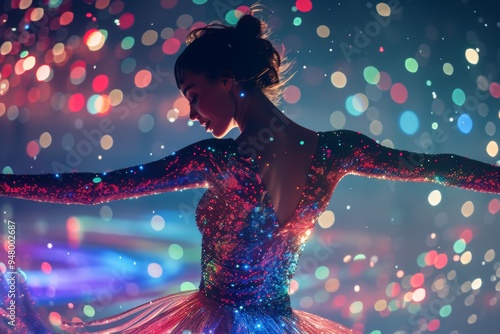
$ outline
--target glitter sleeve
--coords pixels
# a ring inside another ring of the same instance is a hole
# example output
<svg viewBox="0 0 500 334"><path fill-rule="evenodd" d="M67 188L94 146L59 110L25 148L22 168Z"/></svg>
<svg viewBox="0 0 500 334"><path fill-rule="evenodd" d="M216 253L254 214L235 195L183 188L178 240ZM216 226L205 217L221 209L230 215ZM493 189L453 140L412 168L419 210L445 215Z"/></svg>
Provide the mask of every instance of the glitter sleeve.
<svg viewBox="0 0 500 334"><path fill-rule="evenodd" d="M346 130L334 131L335 140L330 144L337 145L341 163L341 167L346 174L351 174L397 181L430 182L482 192L495 193L500 193L500 167L478 161L453 154L428 154L411 152L384 147L368 137L362 134Z"/></svg>
<svg viewBox="0 0 500 334"><path fill-rule="evenodd" d="M106 202L192 188L205 188L209 187L217 166L216 152L215 148L218 144L216 139L209 139L188 146L162 159L145 164L103 173L92 173L86 172L76 173L26 175L8 175L0 174L0 196L5 196L36 201L66 204L98 204Z"/></svg>

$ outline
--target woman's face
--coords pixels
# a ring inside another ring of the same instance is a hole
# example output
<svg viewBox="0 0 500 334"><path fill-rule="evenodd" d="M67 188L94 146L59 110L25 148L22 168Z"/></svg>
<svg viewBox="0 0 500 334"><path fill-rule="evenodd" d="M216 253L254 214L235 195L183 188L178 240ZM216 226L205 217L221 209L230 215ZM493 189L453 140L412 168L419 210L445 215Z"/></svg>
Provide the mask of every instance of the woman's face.
<svg viewBox="0 0 500 334"><path fill-rule="evenodd" d="M188 70L183 70L183 81L179 87L182 93L190 103L190 119L199 121L201 125L216 138L222 138L233 128L237 126L234 118L237 105L232 91L233 85L233 80L229 78L224 78L213 81L209 80L205 74L198 74Z"/></svg>

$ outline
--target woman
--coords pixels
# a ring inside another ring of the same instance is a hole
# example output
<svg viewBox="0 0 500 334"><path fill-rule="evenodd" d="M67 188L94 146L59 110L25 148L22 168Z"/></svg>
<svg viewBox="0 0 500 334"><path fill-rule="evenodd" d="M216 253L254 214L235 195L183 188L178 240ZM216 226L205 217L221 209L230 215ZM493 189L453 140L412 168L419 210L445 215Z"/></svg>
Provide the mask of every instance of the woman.
<svg viewBox="0 0 500 334"><path fill-rule="evenodd" d="M215 138L198 142L158 161L108 173L82 173L51 175L0 175L0 195L46 202L84 204L97 204L109 201L198 187L207 189L197 208L196 222L202 235L202 277L199 290L184 292L158 299L116 316L92 322L64 324L63 329L69 332L101 331L131 333L355 333L342 325L305 312L291 309L288 291L300 254L317 218L325 209L336 185L344 175L353 174L402 181L431 182L483 192L500 193L500 168L455 155L419 155L417 160L412 153L382 147L364 135L350 131L341 131L317 133L292 122L277 109L274 103L284 82L279 79L284 69L279 54L263 36L264 25L251 15L244 15L235 28L215 25L193 31L188 37L188 46L178 58L175 69L178 87L191 104L190 119L199 121ZM222 139L235 126L242 132L237 139ZM33 315L31 323L19 324L28 330L42 324ZM31 312L27 305L23 310Z"/></svg>

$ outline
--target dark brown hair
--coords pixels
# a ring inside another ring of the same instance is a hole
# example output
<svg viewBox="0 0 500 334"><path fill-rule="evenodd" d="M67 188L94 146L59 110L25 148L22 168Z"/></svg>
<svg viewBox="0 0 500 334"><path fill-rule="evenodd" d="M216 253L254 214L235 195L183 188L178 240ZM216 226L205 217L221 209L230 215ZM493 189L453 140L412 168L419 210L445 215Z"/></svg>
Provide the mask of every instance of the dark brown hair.
<svg viewBox="0 0 500 334"><path fill-rule="evenodd" d="M196 73L205 73L208 79L213 80L223 77L230 77L237 81L248 92L259 88L275 104L279 102L282 89L288 80L281 77L289 67L289 63L284 62L282 57L267 38L267 25L250 14L242 16L235 27L218 24L210 24L205 27L193 30L188 35L186 39L187 46L177 59L174 69L177 86L182 82L182 70L190 70Z"/></svg>

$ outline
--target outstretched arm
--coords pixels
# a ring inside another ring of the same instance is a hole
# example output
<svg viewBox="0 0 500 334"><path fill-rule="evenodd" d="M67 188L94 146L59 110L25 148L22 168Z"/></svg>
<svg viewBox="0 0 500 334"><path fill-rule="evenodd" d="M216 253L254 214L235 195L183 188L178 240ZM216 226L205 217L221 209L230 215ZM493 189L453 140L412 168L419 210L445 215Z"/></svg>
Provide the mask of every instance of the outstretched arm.
<svg viewBox="0 0 500 334"><path fill-rule="evenodd" d="M199 142L186 147L162 159L142 165L121 169L106 173L72 173L29 175L0 175L0 196L5 196L36 201L66 204L98 204L111 201L132 198L164 192L195 188L209 187L215 174L218 160L216 146L220 144L214 139Z"/></svg>
<svg viewBox="0 0 500 334"><path fill-rule="evenodd" d="M388 148L380 145L365 135L347 130L343 130L334 132L334 141L338 141L337 145L343 168L346 173L370 177L399 181L430 182L482 192L495 193L500 193L500 167L478 161L453 154L423 154Z"/></svg>

